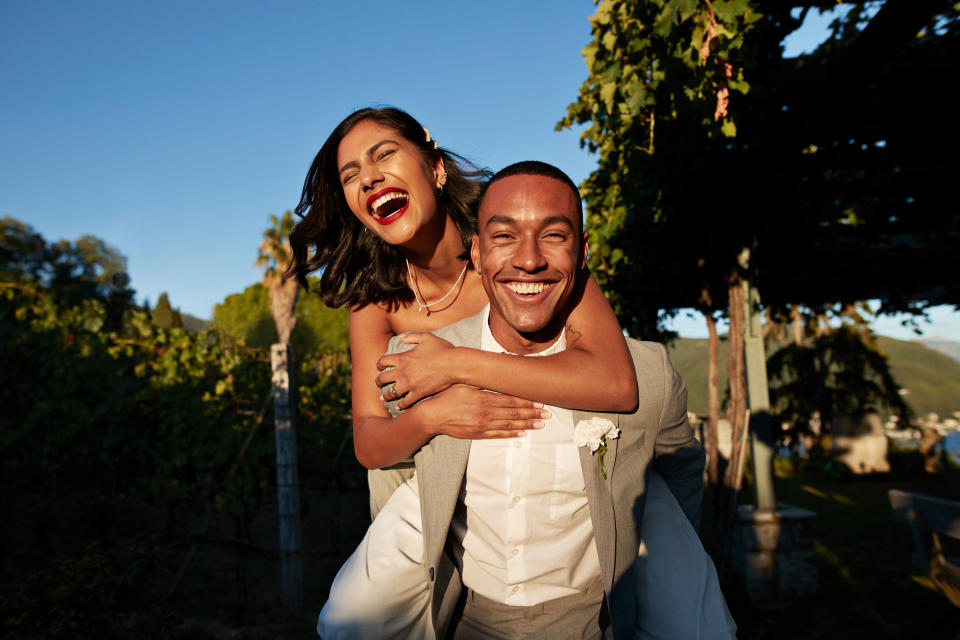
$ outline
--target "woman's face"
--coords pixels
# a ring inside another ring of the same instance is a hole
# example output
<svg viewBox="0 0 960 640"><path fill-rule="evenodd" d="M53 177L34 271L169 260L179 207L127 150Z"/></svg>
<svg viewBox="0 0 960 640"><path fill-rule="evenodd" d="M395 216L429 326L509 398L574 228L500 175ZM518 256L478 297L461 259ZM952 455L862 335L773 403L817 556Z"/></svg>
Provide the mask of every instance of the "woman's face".
<svg viewBox="0 0 960 640"><path fill-rule="evenodd" d="M368 229L392 245L404 245L412 242L419 231L437 220L438 205L436 191L445 178L442 160L438 158L432 167L424 158L415 144L403 137L395 130L369 119L360 122L343 138L338 147L337 162L339 177L346 201L352 212Z"/></svg>

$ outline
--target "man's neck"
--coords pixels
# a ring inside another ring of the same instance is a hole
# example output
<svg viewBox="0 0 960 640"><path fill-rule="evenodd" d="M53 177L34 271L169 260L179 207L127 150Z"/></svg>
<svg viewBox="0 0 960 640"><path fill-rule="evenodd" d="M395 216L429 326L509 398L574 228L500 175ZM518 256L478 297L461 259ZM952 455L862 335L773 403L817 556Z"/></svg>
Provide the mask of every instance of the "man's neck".
<svg viewBox="0 0 960 640"><path fill-rule="evenodd" d="M511 353L522 355L528 355L542 352L554 344L560 336L565 326L565 321L561 318L554 318L549 325L540 331L530 334L519 332L512 327L491 308L488 325L492 336L502 348Z"/></svg>

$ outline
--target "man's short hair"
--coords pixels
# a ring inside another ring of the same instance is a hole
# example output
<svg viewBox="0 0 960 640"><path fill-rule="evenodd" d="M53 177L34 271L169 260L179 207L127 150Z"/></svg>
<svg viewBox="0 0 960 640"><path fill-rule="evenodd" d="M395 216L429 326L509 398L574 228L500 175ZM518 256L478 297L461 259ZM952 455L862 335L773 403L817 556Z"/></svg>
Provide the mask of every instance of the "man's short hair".
<svg viewBox="0 0 960 640"><path fill-rule="evenodd" d="M567 174L555 166L541 161L528 160L511 164L494 174L484 187L481 193L478 203L478 209L482 203L490 186L496 182L505 178L516 175L533 175L553 178L567 185L573 193L577 206L577 217L578 233L583 233L583 212L581 195L577 186Z"/></svg>

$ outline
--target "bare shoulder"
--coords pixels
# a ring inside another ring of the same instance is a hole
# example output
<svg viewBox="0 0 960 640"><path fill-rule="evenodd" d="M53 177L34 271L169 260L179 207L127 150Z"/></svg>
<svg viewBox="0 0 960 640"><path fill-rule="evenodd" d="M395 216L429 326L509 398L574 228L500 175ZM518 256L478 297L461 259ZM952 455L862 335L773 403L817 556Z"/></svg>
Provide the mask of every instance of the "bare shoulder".
<svg viewBox="0 0 960 640"><path fill-rule="evenodd" d="M375 304L367 304L351 307L349 315L349 320L351 332L355 329L366 334L370 332L375 333L383 333L392 332L391 324L388 313L382 306Z"/></svg>
<svg viewBox="0 0 960 640"><path fill-rule="evenodd" d="M366 305L362 307L355 307L350 310L349 323L350 346L354 372L359 367L367 367L362 373L366 376L372 370L375 377L377 359L384 353L391 338L394 334L386 314L378 305Z"/></svg>

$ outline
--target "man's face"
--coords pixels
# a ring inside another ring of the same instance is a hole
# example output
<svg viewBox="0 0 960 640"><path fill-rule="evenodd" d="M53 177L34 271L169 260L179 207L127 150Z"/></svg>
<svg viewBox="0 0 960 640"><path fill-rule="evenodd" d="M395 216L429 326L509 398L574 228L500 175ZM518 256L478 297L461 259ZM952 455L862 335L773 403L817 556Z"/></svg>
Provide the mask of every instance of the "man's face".
<svg viewBox="0 0 960 640"><path fill-rule="evenodd" d="M493 335L504 348L515 353L533 353L547 347L559 334L565 320L568 302L585 259L585 236L579 232L578 208L575 195L566 183L550 177L519 174L499 180L489 187L478 212L478 235L473 238L471 256L475 266L480 270L482 281L491 305L490 326Z"/></svg>

